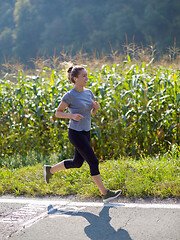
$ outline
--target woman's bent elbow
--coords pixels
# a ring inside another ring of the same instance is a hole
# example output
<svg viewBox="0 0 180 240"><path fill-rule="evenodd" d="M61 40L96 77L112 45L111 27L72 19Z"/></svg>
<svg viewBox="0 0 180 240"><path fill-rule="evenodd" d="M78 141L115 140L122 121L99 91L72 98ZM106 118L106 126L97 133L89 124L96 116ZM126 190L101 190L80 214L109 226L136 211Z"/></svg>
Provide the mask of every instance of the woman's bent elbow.
<svg viewBox="0 0 180 240"><path fill-rule="evenodd" d="M55 112L55 117L58 118L59 116L58 111Z"/></svg>

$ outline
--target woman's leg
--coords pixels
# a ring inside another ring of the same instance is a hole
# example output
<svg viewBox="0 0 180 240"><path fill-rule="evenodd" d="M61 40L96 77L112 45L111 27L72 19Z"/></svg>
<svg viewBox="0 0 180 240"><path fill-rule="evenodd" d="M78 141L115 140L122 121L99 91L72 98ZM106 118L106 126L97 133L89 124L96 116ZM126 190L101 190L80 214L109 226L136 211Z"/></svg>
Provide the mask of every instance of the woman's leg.
<svg viewBox="0 0 180 240"><path fill-rule="evenodd" d="M82 131L77 131L70 129L69 130L69 139L70 141L77 150L81 156L88 164L90 168L90 170L91 176L98 175L100 174L99 169L99 162L90 144L90 132ZM65 166L66 168L66 165Z"/></svg>
<svg viewBox="0 0 180 240"><path fill-rule="evenodd" d="M121 190L115 191L113 191L106 189L102 181L99 171L99 163L97 157L96 157L92 148L89 141L90 141L90 133L88 132L81 132L73 131L73 129L69 135L70 141L75 147L75 156L73 160L65 160L52 167L52 173L51 171L51 167L49 166L44 166L44 174L46 183L49 183L49 180L54 172L65 169L70 168L78 167L82 166L84 159L86 160L90 167L90 170L92 178L95 183L99 189L102 195L103 201L106 202L113 199L117 198L121 193Z"/></svg>
<svg viewBox="0 0 180 240"><path fill-rule="evenodd" d="M103 201L106 202L107 202L116 198L121 194L121 190L115 191L107 190L103 183L99 172L99 162L90 144L90 132L84 132L80 134L78 132L76 138L70 138L71 143L76 147L78 151L81 155L87 162L89 164L90 168L91 175L93 180L99 189L102 195ZM78 145L77 143L76 139L78 139Z"/></svg>
<svg viewBox="0 0 180 240"><path fill-rule="evenodd" d="M64 165L64 161L61 162L51 167L50 172L52 174L53 174L58 171L63 170L65 170L66 169Z"/></svg>
<svg viewBox="0 0 180 240"><path fill-rule="evenodd" d="M74 159L68 159L61 162L53 166L52 166L50 170L51 174L53 174L58 171L63 170L65 170L71 168L80 168L83 164L84 160L76 148L75 147L74 155Z"/></svg>
<svg viewBox="0 0 180 240"><path fill-rule="evenodd" d="M92 178L95 183L99 189L102 195L106 195L107 191L107 190L104 185L101 178L100 174L98 175L92 176Z"/></svg>
<svg viewBox="0 0 180 240"><path fill-rule="evenodd" d="M82 158L86 160L89 165L92 178L95 183L99 189L101 193L101 194L106 195L107 191L102 181L99 170L99 162L90 144L90 132L84 132L86 131L80 132L78 132L70 129L69 133L69 137L70 141L76 148L82 157Z"/></svg>
<svg viewBox="0 0 180 240"><path fill-rule="evenodd" d="M72 168L80 168L83 164L84 160L83 158L76 148L75 147L74 154L74 158L72 159L68 159L61 162L53 166L52 166L50 170L51 174L53 174L58 171L63 170L64 170ZM79 142L77 137L72 136L73 137L75 138L75 141ZM71 136L71 134L69 132L69 136Z"/></svg>
<svg viewBox="0 0 180 240"><path fill-rule="evenodd" d="M76 148L75 147L74 159L65 160L51 167L51 166L44 165L44 178L46 183L49 183L49 181L53 174L57 172L57 171L64 170L71 168L80 168L82 165L84 161L84 160Z"/></svg>

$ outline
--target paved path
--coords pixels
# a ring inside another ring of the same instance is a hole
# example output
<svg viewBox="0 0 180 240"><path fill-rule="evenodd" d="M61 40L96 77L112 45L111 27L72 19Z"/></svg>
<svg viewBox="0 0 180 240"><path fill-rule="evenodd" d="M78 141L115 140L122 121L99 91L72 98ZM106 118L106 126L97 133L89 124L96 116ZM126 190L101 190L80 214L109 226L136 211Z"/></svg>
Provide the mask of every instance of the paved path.
<svg viewBox="0 0 180 240"><path fill-rule="evenodd" d="M0 198L0 239L3 240L7 239L14 240L47 240L51 239L56 240L84 240L88 239L95 240L175 240L180 240L180 204L148 204L126 203L114 202L110 204L104 204L100 202L76 202L69 200L58 200L15 198Z"/></svg>

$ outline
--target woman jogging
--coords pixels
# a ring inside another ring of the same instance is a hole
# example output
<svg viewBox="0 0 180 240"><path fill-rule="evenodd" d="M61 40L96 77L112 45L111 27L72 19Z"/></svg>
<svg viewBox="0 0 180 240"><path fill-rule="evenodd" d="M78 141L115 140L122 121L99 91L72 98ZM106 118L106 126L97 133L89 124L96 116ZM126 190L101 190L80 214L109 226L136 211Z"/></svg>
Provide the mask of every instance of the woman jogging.
<svg viewBox="0 0 180 240"><path fill-rule="evenodd" d="M73 168L80 168L85 160L86 160L89 165L92 178L95 183L99 189L102 195L103 201L106 202L116 198L121 194L121 190L113 191L106 189L102 181L99 170L99 162L90 144L91 115L91 113L94 117L96 113L100 107L98 102L94 101L93 102L94 96L90 89L86 89L88 79L87 72L84 67L78 66L71 67L67 70L68 76L68 80L74 84L74 88L73 88L64 95L61 102L58 107L56 111L56 118L69 118L69 128L68 133L69 139L75 148L74 159L65 160L61 162L54 166L44 166L44 174L45 182L49 184L49 180L55 172L62 170ZM65 110L68 106L70 113L65 112Z"/></svg>

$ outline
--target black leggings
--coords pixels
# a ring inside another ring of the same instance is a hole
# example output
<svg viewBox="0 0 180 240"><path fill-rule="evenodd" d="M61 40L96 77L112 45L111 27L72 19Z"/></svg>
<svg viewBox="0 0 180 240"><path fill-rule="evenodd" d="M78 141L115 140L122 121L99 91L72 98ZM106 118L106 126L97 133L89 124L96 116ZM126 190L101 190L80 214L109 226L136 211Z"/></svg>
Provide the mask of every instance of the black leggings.
<svg viewBox="0 0 180 240"><path fill-rule="evenodd" d="M99 175L100 174L99 169L99 162L90 144L90 131L78 131L70 129L69 128L68 134L70 142L72 143L75 148L74 157L74 159L72 160L65 160L64 163L66 169L73 168L80 168L83 164L84 160L86 160L89 165L91 174L91 176Z"/></svg>

